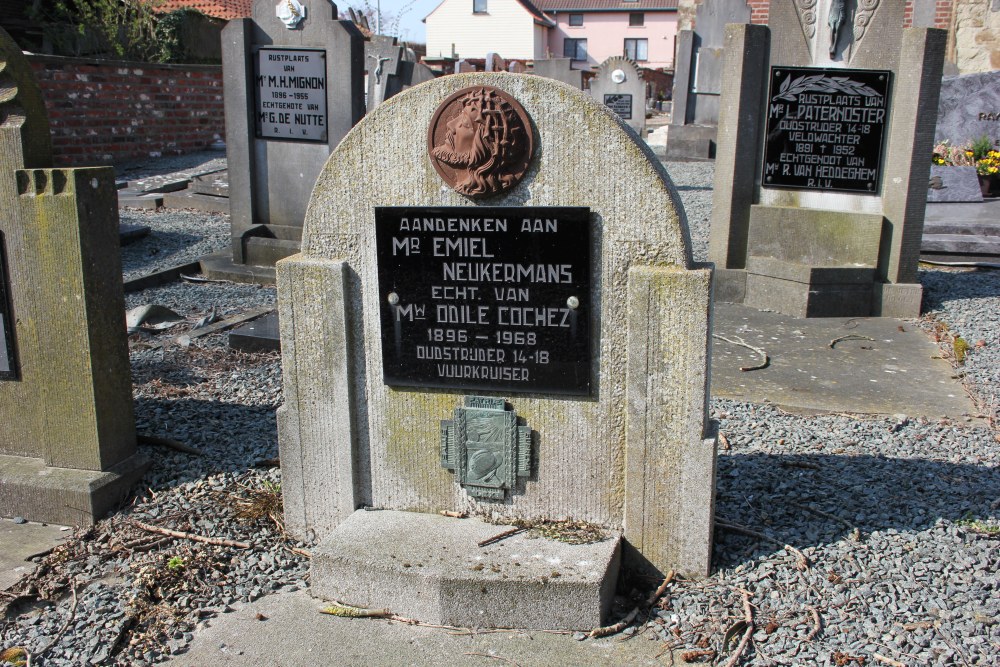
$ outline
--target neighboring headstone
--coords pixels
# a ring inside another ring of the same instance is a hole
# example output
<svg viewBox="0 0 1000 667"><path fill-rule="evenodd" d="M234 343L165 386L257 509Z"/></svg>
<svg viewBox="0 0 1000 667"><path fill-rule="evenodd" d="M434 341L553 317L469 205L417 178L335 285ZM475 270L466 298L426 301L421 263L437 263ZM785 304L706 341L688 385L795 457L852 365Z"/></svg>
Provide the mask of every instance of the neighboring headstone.
<svg viewBox="0 0 1000 667"><path fill-rule="evenodd" d="M485 65L485 71L490 72L498 72L507 70L507 64L505 60L496 53L491 52L486 54Z"/></svg>
<svg viewBox="0 0 1000 667"><path fill-rule="evenodd" d="M367 74L367 90L366 99L369 112L381 103L405 89L434 78L434 74L427 66L417 62L413 50L397 44L397 38L383 35L374 35L365 45L365 58Z"/></svg>
<svg viewBox="0 0 1000 667"><path fill-rule="evenodd" d="M300 12L283 0L254 0L251 18L230 20L223 32L223 66L225 83L226 141L230 176L231 252L202 263L208 275L246 281L273 280L273 262L298 250L307 199L320 169L337 143L364 114L363 67L364 56L363 37L351 21L337 21L337 6L327 2L307 3Z"/></svg>
<svg viewBox="0 0 1000 667"><path fill-rule="evenodd" d="M943 78L935 134L935 141L947 140L954 146L960 146L984 136L990 137L995 145L1000 146L1000 71L984 72Z"/></svg>
<svg viewBox="0 0 1000 667"><path fill-rule="evenodd" d="M560 81L578 89L582 89L583 85L583 74L581 70L571 68L572 62L570 58L553 58L549 59L538 59L534 60L531 72L532 74Z"/></svg>
<svg viewBox="0 0 1000 667"><path fill-rule="evenodd" d="M7 33L0 29L0 68L3 72L5 93L0 104L0 247L0 515L68 525L89 525L123 499L148 465L136 448L119 245L115 179L113 168L51 169L51 142L44 104L27 60Z"/></svg>
<svg viewBox="0 0 1000 667"><path fill-rule="evenodd" d="M591 81L590 92L592 97L612 110L641 136L646 128L646 86L640 70L635 62L623 57L617 56L606 59L599 67L596 77Z"/></svg>
<svg viewBox="0 0 1000 667"><path fill-rule="evenodd" d="M476 70L475 66L470 63L463 58L455 63L454 70L455 74L475 72Z"/></svg>
<svg viewBox="0 0 1000 667"><path fill-rule="evenodd" d="M510 62L507 68L509 72L518 74L527 72L527 68L523 61L514 60Z"/></svg>
<svg viewBox="0 0 1000 667"><path fill-rule="evenodd" d="M821 0L815 6L796 3L771 2L768 26L729 25L726 29L726 67L719 130L709 255L717 268L716 297L796 316L919 316L922 290L916 277L946 33L920 28L902 30L903 6L897 3L861 3L848 24L837 0Z"/></svg>
<svg viewBox="0 0 1000 667"><path fill-rule="evenodd" d="M751 10L745 0L706 0L697 6L694 30L682 30L677 37L677 54L672 99L672 112L666 154L668 158L687 157L711 158L715 156L720 94L722 87L722 75L724 28L728 23L750 23Z"/></svg>
<svg viewBox="0 0 1000 667"><path fill-rule="evenodd" d="M317 182L305 226L302 252L277 264L285 405L278 412L286 526L293 535L316 535L311 584L313 593L450 625L588 628L600 623L614 589L620 535L631 567L704 576L710 569L716 439L706 410L710 270L692 265L682 209L664 170L617 116L579 91L541 76L479 73L444 77L406 92L366 117L335 151ZM505 529L436 515L446 509L496 521L572 519L600 526L607 539L578 547L540 539L478 547L478 542ZM534 555L545 556L550 566L537 570Z"/></svg>

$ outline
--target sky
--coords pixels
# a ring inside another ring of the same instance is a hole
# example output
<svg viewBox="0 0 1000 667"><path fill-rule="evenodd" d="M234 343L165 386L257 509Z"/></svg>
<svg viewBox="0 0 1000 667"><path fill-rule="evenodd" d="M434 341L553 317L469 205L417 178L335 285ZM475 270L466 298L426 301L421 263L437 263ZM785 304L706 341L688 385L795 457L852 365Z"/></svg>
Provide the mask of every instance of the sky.
<svg viewBox="0 0 1000 667"><path fill-rule="evenodd" d="M387 30L393 17L399 16L399 28L396 35L406 41L426 43L425 24L420 21L437 6L441 0L366 0L344 0L337 2L338 10L345 14L348 6L358 9L364 9L366 4L374 10L380 3L384 27L383 32L388 34ZM374 31L376 25L370 25Z"/></svg>

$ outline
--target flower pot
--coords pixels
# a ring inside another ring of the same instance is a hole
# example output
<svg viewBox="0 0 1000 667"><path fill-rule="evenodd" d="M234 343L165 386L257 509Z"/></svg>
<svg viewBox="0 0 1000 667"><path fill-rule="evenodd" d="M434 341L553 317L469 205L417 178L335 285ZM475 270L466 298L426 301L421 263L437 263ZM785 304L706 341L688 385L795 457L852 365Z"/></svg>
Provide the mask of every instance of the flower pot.
<svg viewBox="0 0 1000 667"><path fill-rule="evenodd" d="M978 179L983 197L991 196L992 191L995 179L995 175L983 174L978 174Z"/></svg>

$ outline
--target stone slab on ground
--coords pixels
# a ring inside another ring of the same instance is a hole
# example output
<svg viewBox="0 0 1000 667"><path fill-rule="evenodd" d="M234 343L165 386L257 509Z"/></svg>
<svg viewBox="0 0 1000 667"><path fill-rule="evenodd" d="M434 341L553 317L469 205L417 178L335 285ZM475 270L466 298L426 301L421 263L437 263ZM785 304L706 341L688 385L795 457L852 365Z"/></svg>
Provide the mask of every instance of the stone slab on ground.
<svg viewBox="0 0 1000 667"><path fill-rule="evenodd" d="M230 348L246 352L280 351L280 337L278 317L277 313L273 312L230 332L228 338Z"/></svg>
<svg viewBox="0 0 1000 667"><path fill-rule="evenodd" d="M921 258L947 259L946 255L961 255L968 258L1000 255L1000 199L986 199L979 203L928 203L921 245Z"/></svg>
<svg viewBox="0 0 1000 667"><path fill-rule="evenodd" d="M21 577L35 570L35 563L25 560L31 556L48 550L56 546L65 538L73 533L63 526L31 522L17 524L9 519L0 519L0 592L14 585Z"/></svg>
<svg viewBox="0 0 1000 667"><path fill-rule="evenodd" d="M520 533L480 548L479 543L510 530L510 526L489 524L475 518L459 519L413 512L359 510L352 514L313 550L311 577L313 595L367 608L388 608L397 614L430 623L468 627L520 627L561 630L599 627L611 606L620 562L620 535L609 531L607 539L593 544L573 545Z"/></svg>
<svg viewBox="0 0 1000 667"><path fill-rule="evenodd" d="M770 403L793 411L867 413L956 418L976 411L948 362L939 358L940 350L919 327L909 321L889 318L824 318L800 319L735 304L715 303L713 333L763 349L771 359L768 368L743 372L738 368L757 365L761 360L759 355L748 349L717 339L713 340L712 389L714 396L758 403ZM830 349L831 340L848 335L874 338L843 340Z"/></svg>
<svg viewBox="0 0 1000 667"><path fill-rule="evenodd" d="M228 197L197 192L191 188L183 191L167 193L163 195L163 205L170 208L192 209L212 213L223 213L228 214L230 210Z"/></svg>
<svg viewBox="0 0 1000 667"><path fill-rule="evenodd" d="M326 605L302 591L267 596L251 604L237 606L233 612L212 619L209 625L196 631L189 650L160 664L176 667L229 666L249 667L281 665L402 665L417 667L476 667L509 665L557 667L604 667L609 665L660 666L670 663L669 651L665 652L661 642L648 640L651 634L622 642L620 635L598 640L577 641L570 634L554 634L541 631L506 631L486 633L456 633L450 630L415 626L381 620L339 618L318 613Z"/></svg>
<svg viewBox="0 0 1000 667"><path fill-rule="evenodd" d="M931 185L928 189L928 203L955 202L983 202L983 197L975 166L959 167L931 165Z"/></svg>

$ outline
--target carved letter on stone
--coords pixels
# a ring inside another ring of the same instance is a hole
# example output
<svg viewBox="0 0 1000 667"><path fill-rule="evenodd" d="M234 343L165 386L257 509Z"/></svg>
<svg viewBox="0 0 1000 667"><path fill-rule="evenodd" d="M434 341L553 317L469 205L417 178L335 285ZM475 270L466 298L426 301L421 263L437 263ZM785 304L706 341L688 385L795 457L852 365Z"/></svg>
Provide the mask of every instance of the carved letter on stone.
<svg viewBox="0 0 1000 667"><path fill-rule="evenodd" d="M466 396L464 406L456 409L454 419L441 421L441 466L456 472L456 480L471 497L488 500L504 500L507 492L516 488L516 477L528 477L531 472L531 428L517 425L516 413L506 409L504 400L478 396Z"/></svg>
<svg viewBox="0 0 1000 667"><path fill-rule="evenodd" d="M530 120L522 106L505 92L491 86L478 86L460 90L444 100L433 115L428 132L428 149L433 166L444 181L457 192L472 197L486 197L499 194L515 186L525 174L533 158L534 141Z"/></svg>

